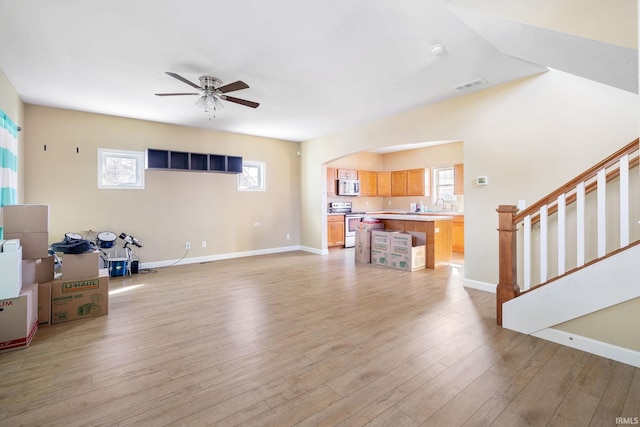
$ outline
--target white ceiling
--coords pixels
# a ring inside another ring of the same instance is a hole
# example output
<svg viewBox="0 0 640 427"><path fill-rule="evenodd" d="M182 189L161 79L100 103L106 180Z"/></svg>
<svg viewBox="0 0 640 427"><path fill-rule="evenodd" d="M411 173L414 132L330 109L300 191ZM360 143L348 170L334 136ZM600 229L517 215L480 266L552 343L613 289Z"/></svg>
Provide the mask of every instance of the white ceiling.
<svg viewBox="0 0 640 427"><path fill-rule="evenodd" d="M469 1L417 0L326 0L314 2L289 0L137 0L92 0L20 1L0 0L0 67L26 103L298 141L311 139L396 113L468 93L454 88L480 78L488 83L469 90L478 90L545 71L547 65L637 93L637 49L619 46L499 18L468 8ZM229 94L261 103L257 110L227 102L214 119L194 105L197 96L156 97L157 92L193 92L191 87L165 74L169 70L197 83L199 75L212 75L227 83L242 79L251 88ZM574 60L567 53L577 46L590 55L586 66L583 56ZM437 57L430 51L433 43L444 43L445 53ZM603 58L617 62L609 71ZM524 34L526 43L518 44L517 39Z"/></svg>

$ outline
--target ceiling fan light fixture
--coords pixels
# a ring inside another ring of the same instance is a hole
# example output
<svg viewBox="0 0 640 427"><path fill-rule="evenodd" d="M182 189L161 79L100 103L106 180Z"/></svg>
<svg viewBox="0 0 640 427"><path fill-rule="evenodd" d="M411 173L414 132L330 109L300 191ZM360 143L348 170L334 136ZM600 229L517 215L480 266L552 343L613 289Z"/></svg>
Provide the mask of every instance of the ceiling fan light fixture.
<svg viewBox="0 0 640 427"><path fill-rule="evenodd" d="M204 109L205 112L216 111L222 110L224 107L224 105L221 101L217 96L210 94L205 94L198 99L195 104L199 108Z"/></svg>
<svg viewBox="0 0 640 427"><path fill-rule="evenodd" d="M206 95L199 97L198 99L195 103L195 105L199 108L204 109L205 107L205 105Z"/></svg>

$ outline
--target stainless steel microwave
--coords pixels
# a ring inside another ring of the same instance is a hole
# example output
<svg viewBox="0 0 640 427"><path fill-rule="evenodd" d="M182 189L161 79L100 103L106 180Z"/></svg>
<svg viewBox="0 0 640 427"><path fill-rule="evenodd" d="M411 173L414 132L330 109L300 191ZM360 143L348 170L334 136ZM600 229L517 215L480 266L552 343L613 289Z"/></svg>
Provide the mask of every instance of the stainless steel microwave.
<svg viewBox="0 0 640 427"><path fill-rule="evenodd" d="M359 180L355 179L338 179L338 196L358 196L360 192L360 184Z"/></svg>

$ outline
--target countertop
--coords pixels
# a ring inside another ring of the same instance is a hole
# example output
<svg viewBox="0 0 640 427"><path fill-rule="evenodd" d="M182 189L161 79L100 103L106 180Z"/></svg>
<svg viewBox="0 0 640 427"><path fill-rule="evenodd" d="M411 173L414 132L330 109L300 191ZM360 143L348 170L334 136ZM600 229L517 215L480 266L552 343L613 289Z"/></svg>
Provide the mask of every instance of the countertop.
<svg viewBox="0 0 640 427"><path fill-rule="evenodd" d="M419 221L431 221L449 219L453 219L452 216L464 216L464 212L451 212L447 211L427 212L419 212L397 211L383 210L385 211L378 211L366 212L365 216L380 219L393 219ZM328 212L327 216L336 215L345 215L345 213L334 213Z"/></svg>
<svg viewBox="0 0 640 427"><path fill-rule="evenodd" d="M368 213L367 216L371 218L378 219L390 219L394 220L417 221L421 221L426 222L433 221L448 220L452 220L454 216L448 215L438 215L422 213Z"/></svg>

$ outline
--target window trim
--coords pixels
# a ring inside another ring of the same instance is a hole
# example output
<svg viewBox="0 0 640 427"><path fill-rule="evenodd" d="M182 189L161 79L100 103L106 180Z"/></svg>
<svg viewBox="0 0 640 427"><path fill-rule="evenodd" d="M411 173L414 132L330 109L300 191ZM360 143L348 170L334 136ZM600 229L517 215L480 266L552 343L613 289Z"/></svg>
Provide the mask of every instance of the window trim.
<svg viewBox="0 0 640 427"><path fill-rule="evenodd" d="M98 162L97 173L98 189L112 189L135 190L143 190L145 187L145 153L141 151L137 151L113 149L108 149L98 148L97 152ZM103 183L103 178L105 158L110 155L114 157L129 158L136 158L136 174L138 179L136 184L120 184L112 185Z"/></svg>
<svg viewBox="0 0 640 427"><path fill-rule="evenodd" d="M256 192L262 192L266 191L266 162L257 161L253 161L243 160L243 172L238 173L237 182L237 191ZM244 174L244 168L247 166L258 167L259 170L261 186L257 187L247 188L241 186L242 177L247 175Z"/></svg>
<svg viewBox="0 0 640 427"><path fill-rule="evenodd" d="M440 198L440 194L439 190L440 186L438 176L438 172L442 170L451 170L454 177L454 169L453 164L449 166L445 166L437 167L432 168L433 172L433 190L432 203L435 204ZM455 176L454 180L451 185L452 189L452 199L442 199L446 202L453 203L457 203L458 199L457 195L453 194L455 186Z"/></svg>

